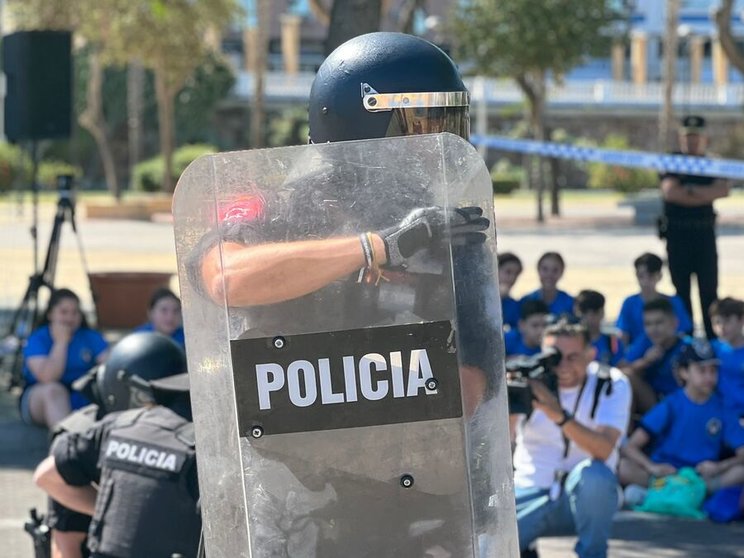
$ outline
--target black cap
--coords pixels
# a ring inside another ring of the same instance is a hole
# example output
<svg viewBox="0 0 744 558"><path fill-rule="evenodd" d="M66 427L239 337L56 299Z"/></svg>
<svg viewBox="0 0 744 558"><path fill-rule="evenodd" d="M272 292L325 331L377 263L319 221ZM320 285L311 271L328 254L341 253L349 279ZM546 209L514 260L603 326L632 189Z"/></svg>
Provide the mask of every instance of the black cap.
<svg viewBox="0 0 744 558"><path fill-rule="evenodd" d="M706 123L704 117L696 115L688 115L683 118L681 122L681 129L683 133L693 134L696 133L701 133L705 128Z"/></svg>
<svg viewBox="0 0 744 558"><path fill-rule="evenodd" d="M716 364L720 363L711 346L706 340L698 339L686 341L682 347L680 352L676 360L678 366L687 368L692 363L711 363Z"/></svg>

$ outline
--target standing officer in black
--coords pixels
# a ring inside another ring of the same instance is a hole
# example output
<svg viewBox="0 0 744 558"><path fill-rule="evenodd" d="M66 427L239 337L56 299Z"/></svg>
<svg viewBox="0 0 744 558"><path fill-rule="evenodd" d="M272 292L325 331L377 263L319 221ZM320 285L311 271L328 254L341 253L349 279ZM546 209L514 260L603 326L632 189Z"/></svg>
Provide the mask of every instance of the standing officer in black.
<svg viewBox="0 0 744 558"><path fill-rule="evenodd" d="M201 525L197 506L198 492L193 430L188 402L188 377L185 371L185 358L180 348L171 339L156 333L136 333L122 340L113 350L98 381L102 400L112 409L130 409L111 413L82 433L64 433L56 439L50 456L40 464L34 476L35 482L56 500L71 509L92 516L88 544L92 558L194 558L197 554Z"/></svg>
<svg viewBox="0 0 744 558"><path fill-rule="evenodd" d="M668 259L671 278L677 293L685 304L688 312L692 317L691 276L696 274L702 314L706 334L709 339L715 338L708 313L709 306L717 297L718 275L718 258L716 246L714 200L728 196L730 189L729 183L716 177L666 173L661 176L661 191L664 204L664 211L660 224L660 237L666 238ZM704 117L699 116L685 116L680 131L680 151L675 153L690 156L704 156L707 145Z"/></svg>

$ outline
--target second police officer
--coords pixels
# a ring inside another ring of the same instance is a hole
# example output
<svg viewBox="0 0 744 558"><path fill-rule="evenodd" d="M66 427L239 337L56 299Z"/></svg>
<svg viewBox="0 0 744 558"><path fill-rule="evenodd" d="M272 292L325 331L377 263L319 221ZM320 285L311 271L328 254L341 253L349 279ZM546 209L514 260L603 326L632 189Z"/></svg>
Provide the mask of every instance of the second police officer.
<svg viewBox="0 0 744 558"><path fill-rule="evenodd" d="M188 379L183 351L170 339L155 333L135 333L124 338L114 347L108 360L98 373L97 386L106 410L112 412L83 432L68 432L56 437L50 456L39 465L34 476L35 482L53 498L68 508L92 517L87 544L93 558L196 557L202 522L196 505L199 499L193 434L188 397Z"/></svg>

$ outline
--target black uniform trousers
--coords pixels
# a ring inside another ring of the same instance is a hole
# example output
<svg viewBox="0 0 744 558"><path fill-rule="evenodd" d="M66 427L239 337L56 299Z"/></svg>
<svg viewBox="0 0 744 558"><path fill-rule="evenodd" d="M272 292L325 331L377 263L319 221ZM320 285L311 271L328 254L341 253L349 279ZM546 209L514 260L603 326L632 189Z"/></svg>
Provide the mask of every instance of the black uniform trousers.
<svg viewBox="0 0 744 558"><path fill-rule="evenodd" d="M713 223L708 224L684 223L677 224L671 221L666 232L668 263L672 282L678 295L684 303L691 317L692 315L691 286L691 275L696 275L700 298L701 309L706 335L709 339L715 338L712 328L709 312L710 305L717 299L718 275L718 260L715 227Z"/></svg>

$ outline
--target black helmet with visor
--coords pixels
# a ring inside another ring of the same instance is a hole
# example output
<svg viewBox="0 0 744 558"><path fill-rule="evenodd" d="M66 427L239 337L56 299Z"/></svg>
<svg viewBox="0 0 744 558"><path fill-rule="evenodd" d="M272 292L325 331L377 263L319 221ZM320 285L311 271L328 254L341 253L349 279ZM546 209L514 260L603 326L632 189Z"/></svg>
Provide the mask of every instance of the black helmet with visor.
<svg viewBox="0 0 744 558"><path fill-rule="evenodd" d="M355 37L343 44L331 53L321 66L311 88L309 113L310 141L316 143L444 132L451 132L468 140L469 134L469 95L452 60L440 48L421 38L400 33L378 32Z"/></svg>

